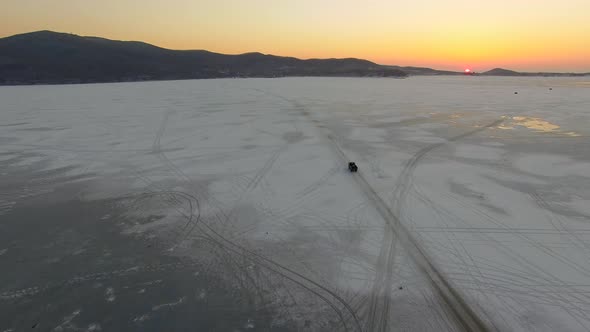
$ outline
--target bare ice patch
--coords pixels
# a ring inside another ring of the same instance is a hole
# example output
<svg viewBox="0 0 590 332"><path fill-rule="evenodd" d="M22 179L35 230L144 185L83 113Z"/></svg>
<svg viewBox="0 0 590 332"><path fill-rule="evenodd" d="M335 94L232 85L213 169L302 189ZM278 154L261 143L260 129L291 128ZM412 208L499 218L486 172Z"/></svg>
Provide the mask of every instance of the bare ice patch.
<svg viewBox="0 0 590 332"><path fill-rule="evenodd" d="M507 130L514 129L518 127L525 128L531 130L535 132L546 133L553 133L566 136L576 137L581 135L575 132L569 131L563 131L559 125L550 122L544 119L536 117L514 116L515 117L510 117L501 125L496 128L503 129Z"/></svg>

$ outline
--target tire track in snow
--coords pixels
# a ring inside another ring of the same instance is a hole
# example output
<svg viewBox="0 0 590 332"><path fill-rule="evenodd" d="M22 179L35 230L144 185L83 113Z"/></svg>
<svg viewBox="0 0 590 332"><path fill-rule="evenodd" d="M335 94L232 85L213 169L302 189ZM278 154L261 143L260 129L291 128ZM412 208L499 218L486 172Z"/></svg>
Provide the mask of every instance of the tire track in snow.
<svg viewBox="0 0 590 332"><path fill-rule="evenodd" d="M574 232L568 229L565 223L560 216L554 214L549 203L545 200L537 190L533 190L530 195L534 200L537 205L546 211L545 213L549 221L553 227L556 231L566 233L573 239L572 243L577 247L587 252L590 248L588 244L580 237ZM560 225L556 225L557 222Z"/></svg>
<svg viewBox="0 0 590 332"><path fill-rule="evenodd" d="M246 192L247 191L253 190L264 177L272 167L281 154L287 147L286 144L275 151L271 156L259 170L248 184L246 188Z"/></svg>
<svg viewBox="0 0 590 332"><path fill-rule="evenodd" d="M383 211L387 221L393 222L399 234L403 234L405 239L407 239L415 253L419 255L419 261L422 261L424 270L431 279L436 287L438 292L449 306L464 328L470 331L484 331L488 330L487 326L467 304L461 296L443 276L417 242L401 221L398 216L402 216L402 209L408 192L412 187L412 175L420 160L430 152L451 142L457 141L501 124L505 120L499 119L481 127L450 138L445 142L428 145L417 152L406 162L401 172L396 181L393 195L393 199L390 210L376 192L371 189L372 193L378 198L378 205L383 205L379 210ZM393 255L389 255L389 261L385 262L387 267L385 271L391 270L394 264ZM360 173L359 177L364 187L371 187ZM390 251L394 249L391 245L386 244L386 250ZM391 283L392 280L385 278L385 282Z"/></svg>
<svg viewBox="0 0 590 332"><path fill-rule="evenodd" d="M348 331L347 319L345 319L342 311L328 296L332 297L336 301L343 305L345 309L349 312L358 330L363 331L357 318L355 313L346 302L339 295L328 288L297 272L274 261L252 251L223 236L204 221L203 223L193 223L192 228L185 233L186 239L196 228L211 241L215 243L226 251L239 255L250 260L271 271L276 273L306 289L328 304L338 315L346 331ZM166 112L154 140L153 150L164 163L168 165L171 171L181 178L191 182L191 179L174 165L161 150L160 145L160 141L166 126L170 112ZM280 154L280 150L274 157L267 162L267 167L263 168L261 176L258 176L257 183L263 178L265 173L270 169ZM221 212L212 214L221 222L227 221L229 216L225 214L220 206L219 201L215 207ZM195 199L197 207L199 204L196 195L191 195ZM215 200L209 204L216 205ZM296 131L300 131L295 124ZM220 217L221 213L225 218ZM185 217L190 218L186 214Z"/></svg>
<svg viewBox="0 0 590 332"><path fill-rule="evenodd" d="M512 295L522 293L522 288L528 288L535 293L535 298L539 299L541 293L538 288L525 282L539 280L533 283L555 288L560 290L544 294L551 305L558 305L579 324L582 329L589 331L588 324L584 324L581 320L588 320L585 309L576 304L588 306L589 301L582 298L588 298L588 294L578 291L574 285L568 284L553 274L521 254L500 242L487 232L477 232L475 236L490 243L498 251L514 260L524 270L517 274L510 272L515 267L507 267L503 269L497 268L500 274L494 277L490 271L485 274L488 290L496 295L500 292L504 291L510 294L509 298L515 301ZM546 246L530 238L522 232L511 232L509 227L477 209L473 210L491 223L496 225L517 237L534 247L548 254ZM434 209L439 209L447 215L449 220L456 220L456 223L467 226L469 223L441 206L439 207L422 194L422 199L428 200L430 206ZM499 280L505 280L507 275L514 278L514 285L506 291L504 286L498 283ZM461 200L447 194L448 197L454 199L458 204L466 209L471 208ZM482 282L477 280L458 279L463 283L473 282L478 284ZM451 228L446 231L453 232L455 228ZM459 267L459 269L466 269L465 265ZM447 253L452 249L444 248ZM489 285L494 285L491 289Z"/></svg>
<svg viewBox="0 0 590 332"><path fill-rule="evenodd" d="M428 153L450 142L454 142L501 124L505 120L499 119L489 124L453 137L444 142L430 145L418 151L405 165L398 179L394 194L393 211L374 190L359 171L354 178L388 224L395 235L399 236L404 243L408 252L424 273L428 276L438 293L452 311L458 323L467 331L487 331L488 327L468 305L462 297L435 266L426 253L419 245L397 216L401 209L401 204L410 188L411 182L410 176L420 160ZM330 144L342 162L346 164L349 160L334 137L328 133L325 137L333 144ZM393 264L395 256L392 251L396 250L392 240L391 244L386 243L386 250L390 253L382 256L388 259L388 265ZM380 325L376 327L379 332L386 328L388 316L385 312L381 311L378 321ZM275 96L292 104L302 112L305 116L309 117L309 113L301 104L281 96ZM375 311L369 313L370 317L376 317ZM386 275L383 284L387 284L387 278L391 278ZM384 277L377 276L376 281ZM382 307L388 308L388 304ZM383 271L391 270L392 267ZM391 286L391 279L388 284Z"/></svg>
<svg viewBox="0 0 590 332"><path fill-rule="evenodd" d="M296 271L281 265L269 259L259 255L254 252L249 252L257 257L261 258L265 261L270 262L281 269L285 270L306 281L326 292L338 302L343 305L345 309L350 315L357 330L359 331L363 331L363 329L359 319L354 309L340 295L317 282L301 274ZM258 89L252 89L266 95L285 101L292 105L299 111L308 116L307 112L303 105L294 102L282 96L271 93L270 92ZM325 301L335 310L336 310L341 319L345 329L348 330L347 321L342 314L342 312L324 296L321 294L315 294ZM238 247L240 246L222 237L222 240L225 240ZM208 226L207 223L202 224L215 233L215 231ZM299 128L294 124L296 131L300 132ZM287 278L290 280L295 281L291 278ZM299 285L301 285L305 287L304 283ZM244 250L248 249L242 248Z"/></svg>
<svg viewBox="0 0 590 332"><path fill-rule="evenodd" d="M311 193L322 186L323 185L328 182L329 179L339 171L342 169L336 165L333 167L326 173L316 181L313 183L309 185L296 194L296 197L301 198Z"/></svg>

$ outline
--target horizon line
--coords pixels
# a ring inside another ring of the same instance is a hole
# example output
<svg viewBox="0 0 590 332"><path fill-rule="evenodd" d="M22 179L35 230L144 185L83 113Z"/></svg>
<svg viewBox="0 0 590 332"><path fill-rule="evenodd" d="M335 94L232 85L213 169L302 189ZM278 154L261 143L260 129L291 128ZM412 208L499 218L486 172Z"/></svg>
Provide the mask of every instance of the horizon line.
<svg viewBox="0 0 590 332"><path fill-rule="evenodd" d="M85 38L97 38L120 42L132 42L145 44L162 49L172 51L199 51L213 53L223 55L231 55L260 54L266 56L271 56L288 58L292 58L300 60L323 60L346 59L351 59L367 61L371 62L377 65L404 68L417 68L430 69L438 71L445 71L455 73L462 73L468 70L472 73L477 74L485 73L489 71L498 69L511 71L524 74L590 74L590 69L579 71L544 71L546 70L520 71L497 66L486 70L474 71L471 65L460 70L452 69L438 69L429 65L426 67L422 65L411 65L389 64L381 63L371 60L365 58L353 57L299 57L288 55L282 55L271 53L267 53L259 51L250 51L238 53L227 53L195 48L179 49L163 47L149 42L139 40L113 39L101 36L85 35L69 32L56 31L47 29L43 29L13 34L1 37L2 39L31 34L47 32L49 33L70 35Z"/></svg>

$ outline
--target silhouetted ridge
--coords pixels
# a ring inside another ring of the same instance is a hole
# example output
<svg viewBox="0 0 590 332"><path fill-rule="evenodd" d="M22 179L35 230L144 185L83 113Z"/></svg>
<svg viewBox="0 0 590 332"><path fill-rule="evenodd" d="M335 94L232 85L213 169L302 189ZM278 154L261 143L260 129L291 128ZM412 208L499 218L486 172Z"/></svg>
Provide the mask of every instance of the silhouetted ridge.
<svg viewBox="0 0 590 332"><path fill-rule="evenodd" d="M248 53L237 55L228 55L199 50L182 51L165 49L142 42L130 41L117 41L96 37L82 37L77 35L47 31L39 31L0 39L0 84L63 83L128 81L149 80L242 77L324 76L362 76L405 77L406 73L401 70L379 65L366 60L356 59L317 59L303 60L291 57L284 57L254 53Z"/></svg>

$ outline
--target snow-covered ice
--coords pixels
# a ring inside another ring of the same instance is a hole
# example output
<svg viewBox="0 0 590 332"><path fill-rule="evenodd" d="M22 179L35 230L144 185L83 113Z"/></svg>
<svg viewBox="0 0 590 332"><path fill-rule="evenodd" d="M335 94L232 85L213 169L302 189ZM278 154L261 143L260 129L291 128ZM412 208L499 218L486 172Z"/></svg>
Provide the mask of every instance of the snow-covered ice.
<svg viewBox="0 0 590 332"><path fill-rule="evenodd" d="M325 325L308 325L334 315L340 330L462 330L455 313L464 305L489 329L517 331L590 331L590 126L590 89L583 78L413 77L404 80L392 79L304 78L215 80L60 86L0 87L0 166L24 168L34 165L44 172L65 169L73 182L89 180L92 185L76 195L84 200L120 197L130 216L159 216L146 223L120 225L126 237L152 233L167 246L168 253L209 263L218 260L218 249L231 257L217 272L231 283L256 285L268 305L281 309L281 315L302 322L300 328L325 329ZM421 259L428 259L464 303L451 307ZM0 195L0 215L19 203L13 196ZM349 159L359 164L359 175L349 174L346 163ZM398 220L406 231L399 231L389 218Z"/></svg>

